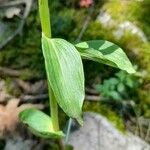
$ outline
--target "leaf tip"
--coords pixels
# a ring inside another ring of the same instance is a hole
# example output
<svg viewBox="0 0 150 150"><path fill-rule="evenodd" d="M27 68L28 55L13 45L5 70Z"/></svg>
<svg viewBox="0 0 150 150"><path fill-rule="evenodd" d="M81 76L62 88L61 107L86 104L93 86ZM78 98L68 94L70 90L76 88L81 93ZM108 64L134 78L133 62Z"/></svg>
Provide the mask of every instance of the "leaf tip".
<svg viewBox="0 0 150 150"><path fill-rule="evenodd" d="M82 118L82 117L78 117L80 118L76 118L77 121L82 127L84 122Z"/></svg>
<svg viewBox="0 0 150 150"><path fill-rule="evenodd" d="M131 68L126 70L129 74L133 74L137 72L136 71L132 66Z"/></svg>

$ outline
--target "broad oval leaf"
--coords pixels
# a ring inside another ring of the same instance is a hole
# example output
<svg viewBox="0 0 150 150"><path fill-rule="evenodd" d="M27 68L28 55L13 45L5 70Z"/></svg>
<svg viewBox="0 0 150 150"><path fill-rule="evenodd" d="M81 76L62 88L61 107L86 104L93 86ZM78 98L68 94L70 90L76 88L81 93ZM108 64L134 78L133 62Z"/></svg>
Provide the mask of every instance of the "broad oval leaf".
<svg viewBox="0 0 150 150"><path fill-rule="evenodd" d="M56 131L54 131L51 119L49 116L38 110L34 109L27 109L23 111L19 114L19 118L22 123L23 121L23 123L28 125L31 131L31 132L40 137L47 138L60 138L64 136L63 132L61 131L54 132Z"/></svg>
<svg viewBox="0 0 150 150"><path fill-rule="evenodd" d="M135 73L135 71L130 61L124 52L120 47L115 44L108 41L102 40L95 40L91 41L88 41L79 43L75 45L77 49L78 49L80 53L83 58L99 62L113 67L119 68L119 69L127 71L129 73Z"/></svg>
<svg viewBox="0 0 150 150"><path fill-rule="evenodd" d="M65 113L69 116L73 118L76 118L79 123L82 124L82 117L81 119L82 111L82 107L84 99L84 79L83 66L80 54L79 53L73 45L65 40L61 39L50 39L43 35L42 38L42 47L45 60L46 71L47 73L48 81L54 93L56 99L58 103Z"/></svg>

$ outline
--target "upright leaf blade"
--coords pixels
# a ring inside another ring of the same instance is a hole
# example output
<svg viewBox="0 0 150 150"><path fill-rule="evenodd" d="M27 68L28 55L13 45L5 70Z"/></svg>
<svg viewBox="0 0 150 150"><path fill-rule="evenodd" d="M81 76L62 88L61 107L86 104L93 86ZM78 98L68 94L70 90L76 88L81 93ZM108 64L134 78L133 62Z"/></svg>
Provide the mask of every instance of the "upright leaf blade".
<svg viewBox="0 0 150 150"><path fill-rule="evenodd" d="M84 97L84 77L82 61L79 53L74 46L70 43L62 39L50 39L43 35L42 38L42 47L45 60L45 64L47 73L48 81L53 91L57 101L60 106L69 117L76 118L81 124L82 120L81 118L82 112L82 108Z"/></svg>
<svg viewBox="0 0 150 150"><path fill-rule="evenodd" d="M124 52L120 47L115 44L108 41L100 40L92 40L94 41L89 41L83 42L76 44L76 48L78 49L80 53L83 58L99 62L104 64L109 65L113 67L119 68L119 69L127 71L129 73L135 73L135 71L130 61Z"/></svg>

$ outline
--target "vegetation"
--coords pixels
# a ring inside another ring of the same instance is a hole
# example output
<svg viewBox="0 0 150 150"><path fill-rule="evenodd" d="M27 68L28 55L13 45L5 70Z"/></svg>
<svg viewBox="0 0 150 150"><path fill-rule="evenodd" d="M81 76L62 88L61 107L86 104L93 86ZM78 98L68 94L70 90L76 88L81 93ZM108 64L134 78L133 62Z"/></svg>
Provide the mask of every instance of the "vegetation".
<svg viewBox="0 0 150 150"><path fill-rule="evenodd" d="M77 115L82 105L83 107L83 111L93 111L101 114L105 116L115 124L120 130L125 131L125 122L131 118L136 118L142 116L146 118L150 118L150 93L149 95L150 88L149 84L150 80L149 72L150 74L150 45L149 40L150 30L149 25L150 21L149 16L149 9L150 3L148 0L138 1L122 1L118 0L112 1L101 1L95 0L94 5L88 8L79 7L79 0L70 0L65 2L61 0L52 0L49 6L51 13L51 24L53 37L62 38L70 42L63 41L62 39L60 41L52 40L54 45L58 43L65 49L64 44L72 46L75 50L83 59L79 66L81 66L80 75L82 70L82 62L84 67L85 82L85 86L94 90L99 97L98 102L90 102L86 100L83 106L83 102L83 98L79 98L80 102L79 110L75 110ZM50 88L54 84L51 80L54 76L47 76L48 72L53 71L46 68L46 72L44 62L46 59L47 65L50 65L47 57L43 57L43 53L47 54L47 48L41 49L41 41L40 43L41 34L40 19L37 7L34 6L31 11L30 15L27 19L24 27L22 36L17 35L14 39L1 50L0 59L0 66L18 70L21 72L20 78L25 81L33 83L36 81L47 77L49 82L51 82ZM103 41L96 41L96 39L104 39L112 42L113 43L106 42L106 46L114 46L113 42L123 48L132 62L132 63L137 65L136 74L132 75L125 72L130 72L134 71L129 69L128 65L124 65L111 59L114 55L105 56L99 49ZM119 25L127 21L130 22L140 29L144 34L146 41L143 41L142 37L137 34L133 34L132 30L126 30L119 39L114 33L119 30ZM59 110L59 116L60 128L55 136L55 129L56 123L54 123L52 113L51 114L51 119L47 116L47 122L52 121L48 126L48 128L51 124L51 131L55 137L65 135L61 131L65 125L67 120L67 116ZM21 91L11 87L11 85L13 78L4 76L7 82L7 89L9 93L18 97L21 95ZM98 18L101 12L106 12L111 18L112 23L108 26L103 25ZM66 101L65 99L62 104L60 104L59 95L56 99L57 103L66 113L69 117L78 118L71 110L65 110ZM58 51L50 43L51 40L49 36L43 36L43 43L47 44L55 50L52 51ZM88 25L79 39L79 35L82 31L86 21ZM45 116L45 114L35 110L33 114L39 113L39 115ZM103 63L114 67L116 68L112 68L96 62ZM88 41L92 39L95 41L83 43L79 41ZM71 87L79 82L74 82L70 85L66 85ZM26 118L28 118L28 112L24 111ZM47 134L44 137L54 136ZM18 23L17 16L14 20ZM119 71L118 71L118 68L126 71ZM84 92L84 88L82 88L82 95ZM49 110L44 110L48 114ZM23 121L30 125L28 121ZM53 147L58 147L57 142L55 146ZM93 60L97 62L88 61L90 60ZM33 121L37 122L38 118ZM44 121L42 125L46 125ZM5 145L3 141L1 145ZM9 21L4 18L4 21ZM100 46L96 43L101 43ZM55 73L58 74L59 71Z"/></svg>
<svg viewBox="0 0 150 150"><path fill-rule="evenodd" d="M45 114L37 110L33 109L27 109L20 113L20 119L23 123L28 124L32 131L34 133L39 136L47 138L60 138L64 136L62 130L61 132L59 128L58 117L58 108L57 103L68 116L77 120L80 125L83 125L82 116L82 108L84 97L84 78L83 67L80 55L84 58L106 64L115 67L119 68L128 72L129 73L136 73L132 66L130 62L121 48L114 44L110 42L102 40L97 40L78 43L74 46L68 42L63 39L53 38L51 36L51 26L49 18L48 1L46 0L39 0L39 10L41 19L42 33L42 47L45 63L48 81L49 94L50 102L51 118Z"/></svg>

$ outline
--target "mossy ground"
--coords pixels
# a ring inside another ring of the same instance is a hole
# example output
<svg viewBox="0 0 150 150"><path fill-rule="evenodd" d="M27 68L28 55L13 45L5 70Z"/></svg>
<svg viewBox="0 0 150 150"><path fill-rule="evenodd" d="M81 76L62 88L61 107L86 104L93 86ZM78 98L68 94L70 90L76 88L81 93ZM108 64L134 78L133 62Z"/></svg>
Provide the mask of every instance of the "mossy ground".
<svg viewBox="0 0 150 150"><path fill-rule="evenodd" d="M115 127L117 127L120 131L125 132L125 128L123 120L121 117L119 117L117 113L110 109L109 110L107 106L102 104L99 102L90 102L86 101L83 108L84 111L90 111L99 113L104 116L108 118L108 120L109 120L113 123Z"/></svg>

